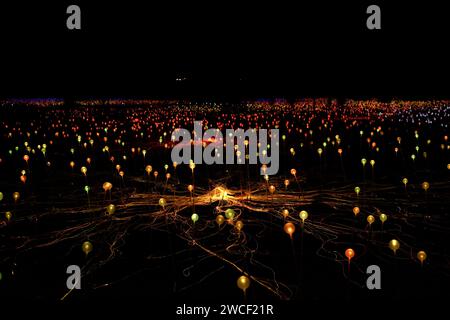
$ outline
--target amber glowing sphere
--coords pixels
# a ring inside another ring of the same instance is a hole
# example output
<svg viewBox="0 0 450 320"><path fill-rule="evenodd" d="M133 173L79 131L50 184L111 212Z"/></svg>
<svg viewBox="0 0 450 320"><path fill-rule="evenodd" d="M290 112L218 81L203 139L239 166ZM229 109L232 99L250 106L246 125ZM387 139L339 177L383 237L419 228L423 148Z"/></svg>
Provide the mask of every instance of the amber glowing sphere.
<svg viewBox="0 0 450 320"><path fill-rule="evenodd" d="M239 288L245 292L249 287L250 285L250 279L247 277L243 275L238 278L237 283L238 288Z"/></svg>
<svg viewBox="0 0 450 320"><path fill-rule="evenodd" d="M297 172L296 169L292 169L291 168L290 173L295 176Z"/></svg>
<svg viewBox="0 0 450 320"><path fill-rule="evenodd" d="M269 188L270 193L274 193L276 188L274 187L276 186L271 185Z"/></svg>
<svg viewBox="0 0 450 320"><path fill-rule="evenodd" d="M395 239L392 239L389 243L389 247L395 254L398 249L399 249L400 245L399 241Z"/></svg>
<svg viewBox="0 0 450 320"><path fill-rule="evenodd" d="M283 217L286 218L289 216L289 211L286 209L285 208L282 212Z"/></svg>
<svg viewBox="0 0 450 320"><path fill-rule="evenodd" d="M367 215L367 222L371 225L375 220L374 216L373 215L369 215L368 217Z"/></svg>
<svg viewBox="0 0 450 320"><path fill-rule="evenodd" d="M244 225L242 221L237 221L235 225L235 226L238 231L241 231Z"/></svg>
<svg viewBox="0 0 450 320"><path fill-rule="evenodd" d="M82 244L82 250L87 256L93 249L93 245L88 241L87 241Z"/></svg>
<svg viewBox="0 0 450 320"><path fill-rule="evenodd" d="M356 207L353 208L353 212L356 217L360 212L360 208L356 206Z"/></svg>
<svg viewBox="0 0 450 320"><path fill-rule="evenodd" d="M146 174L150 174L151 173L153 169L151 165L147 165L145 169L145 171L148 173Z"/></svg>
<svg viewBox="0 0 450 320"><path fill-rule="evenodd" d="M188 191L191 192L194 190L194 186L192 185L188 185Z"/></svg>
<svg viewBox="0 0 450 320"><path fill-rule="evenodd" d="M216 220L216 222L219 226L223 224L225 220L226 219L222 216L224 215L217 215Z"/></svg>
<svg viewBox="0 0 450 320"><path fill-rule="evenodd" d="M87 172L87 169L84 165L82 168L81 166L81 171L85 176Z"/></svg>
<svg viewBox="0 0 450 320"><path fill-rule="evenodd" d="M115 205L113 204L111 204L107 206L107 213L110 215L114 214L116 209Z"/></svg>
<svg viewBox="0 0 450 320"><path fill-rule="evenodd" d="M417 259L423 264L424 261L426 260L427 256L426 252L424 251L419 251L417 254Z"/></svg>
<svg viewBox="0 0 450 320"><path fill-rule="evenodd" d="M166 198L160 198L159 200L159 204L161 207L165 207L167 203L165 199Z"/></svg>
<svg viewBox="0 0 450 320"><path fill-rule="evenodd" d="M17 202L20 198L20 193L19 192L14 192L13 195L14 202L15 200Z"/></svg>
<svg viewBox="0 0 450 320"><path fill-rule="evenodd" d="M426 181L422 183L422 187L426 192L428 190L430 186L428 182L427 183Z"/></svg>
<svg viewBox="0 0 450 320"><path fill-rule="evenodd" d="M355 253L353 249L349 248L345 250L345 256L349 259L347 260L351 260L355 255Z"/></svg>

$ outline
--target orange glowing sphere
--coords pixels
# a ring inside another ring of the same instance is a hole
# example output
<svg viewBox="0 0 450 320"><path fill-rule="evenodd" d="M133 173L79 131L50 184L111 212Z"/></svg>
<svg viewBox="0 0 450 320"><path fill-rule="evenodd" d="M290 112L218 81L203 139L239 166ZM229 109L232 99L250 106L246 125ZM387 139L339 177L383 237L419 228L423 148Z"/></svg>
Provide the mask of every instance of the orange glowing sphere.
<svg viewBox="0 0 450 320"><path fill-rule="evenodd" d="M285 233L286 233L290 236L292 236L295 231L295 225L293 223L289 222L284 225L284 229Z"/></svg>
<svg viewBox="0 0 450 320"><path fill-rule="evenodd" d="M28 162L29 158L29 156L28 155L24 155L23 157L24 161Z"/></svg>
<svg viewBox="0 0 450 320"><path fill-rule="evenodd" d="M113 186L110 182L106 182L103 184L103 188L105 192L106 192L111 190Z"/></svg>
<svg viewBox="0 0 450 320"><path fill-rule="evenodd" d="M428 182L427 183L426 181L422 183L422 187L426 192L428 190L430 186Z"/></svg>
<svg viewBox="0 0 450 320"><path fill-rule="evenodd" d="M240 220L236 222L235 226L238 231L241 231L244 225L242 221L241 222Z"/></svg>
<svg viewBox="0 0 450 320"><path fill-rule="evenodd" d="M345 250L345 255L348 259L350 261L355 255L355 253L353 249L349 248Z"/></svg>
<svg viewBox="0 0 450 320"><path fill-rule="evenodd" d="M226 219L222 216L224 215L217 215L216 220L216 222L219 226L223 224L225 220Z"/></svg>
<svg viewBox="0 0 450 320"><path fill-rule="evenodd" d="M17 202L20 198L20 193L19 192L14 192L13 195L14 202L15 200Z"/></svg>
<svg viewBox="0 0 450 320"><path fill-rule="evenodd" d="M151 165L147 165L145 169L145 171L148 173L146 174L150 174L152 171L152 166Z"/></svg>
<svg viewBox="0 0 450 320"><path fill-rule="evenodd" d="M276 188L274 187L276 186L271 185L269 188L270 193L274 193Z"/></svg>
<svg viewBox="0 0 450 320"><path fill-rule="evenodd" d="M70 167L73 169L75 165L75 162L73 161L70 162Z"/></svg>
<svg viewBox="0 0 450 320"><path fill-rule="evenodd" d="M154 171L154 177L156 178L158 175L158 171Z"/></svg>
<svg viewBox="0 0 450 320"><path fill-rule="evenodd" d="M367 215L367 222L371 225L375 220L374 216L373 215L369 215L368 217Z"/></svg>
<svg viewBox="0 0 450 320"><path fill-rule="evenodd" d="M120 171L119 174L121 177L124 177L124 171Z"/></svg>
<svg viewBox="0 0 450 320"><path fill-rule="evenodd" d="M341 149L343 148L339 148L338 151L339 155L342 155L343 150Z"/></svg>
<svg viewBox="0 0 450 320"><path fill-rule="evenodd" d="M286 209L285 208L282 212L283 217L286 218L289 216L289 211Z"/></svg>
<svg viewBox="0 0 450 320"><path fill-rule="evenodd" d="M290 173L295 176L297 172L296 169L292 169L291 168Z"/></svg>
<svg viewBox="0 0 450 320"><path fill-rule="evenodd" d="M356 206L356 207L353 208L353 212L356 217L360 212L360 208Z"/></svg>
<svg viewBox="0 0 450 320"><path fill-rule="evenodd" d="M171 174L169 172L168 174L167 172L166 177L167 180L171 178Z"/></svg>
<svg viewBox="0 0 450 320"><path fill-rule="evenodd" d="M288 187L290 182L289 181L288 179L285 179L284 182L285 187Z"/></svg>
<svg viewBox="0 0 450 320"><path fill-rule="evenodd" d="M188 185L188 191L191 192L194 190L194 186L192 185Z"/></svg>

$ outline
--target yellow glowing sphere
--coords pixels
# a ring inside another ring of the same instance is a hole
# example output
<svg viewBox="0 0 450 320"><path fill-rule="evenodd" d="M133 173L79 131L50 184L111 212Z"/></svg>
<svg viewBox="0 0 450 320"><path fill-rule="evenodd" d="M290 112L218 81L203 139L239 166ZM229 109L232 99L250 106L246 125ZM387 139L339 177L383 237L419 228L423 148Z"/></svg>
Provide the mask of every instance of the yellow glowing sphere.
<svg viewBox="0 0 450 320"><path fill-rule="evenodd" d="M116 170L119 171L120 171L121 167L118 163L116 166Z"/></svg>
<svg viewBox="0 0 450 320"><path fill-rule="evenodd" d="M188 185L188 191L191 192L194 190L194 186L192 185Z"/></svg>
<svg viewBox="0 0 450 320"><path fill-rule="evenodd" d="M116 209L115 205L113 204L109 204L107 207L107 213L110 215L114 214Z"/></svg>
<svg viewBox="0 0 450 320"><path fill-rule="evenodd" d="M403 178L402 181L402 183L406 186L408 182L408 179L407 178Z"/></svg>
<svg viewBox="0 0 450 320"><path fill-rule="evenodd" d="M75 165L75 162L73 161L70 162L70 167L73 169Z"/></svg>
<svg viewBox="0 0 450 320"><path fill-rule="evenodd" d="M318 148L317 151L317 152L319 155L320 157L323 152L323 149L322 148Z"/></svg>
<svg viewBox="0 0 450 320"><path fill-rule="evenodd" d="M14 192L13 194L13 198L16 203L20 198L20 193L18 192Z"/></svg>
<svg viewBox="0 0 450 320"><path fill-rule="evenodd" d="M356 207L353 208L353 212L356 217L360 212L360 208L356 206Z"/></svg>
<svg viewBox="0 0 450 320"><path fill-rule="evenodd" d="M241 222L240 220L236 222L235 226L238 231L241 231L244 225L242 221Z"/></svg>
<svg viewBox="0 0 450 320"><path fill-rule="evenodd" d="M192 223L196 223L199 219L199 215L195 213L193 215L192 213L191 220L194 222Z"/></svg>
<svg viewBox="0 0 450 320"><path fill-rule="evenodd" d="M189 167L191 170L194 170L196 166L194 162L190 162Z"/></svg>
<svg viewBox="0 0 450 320"><path fill-rule="evenodd" d="M291 169L290 172L293 176L296 176L296 172L297 173L296 169Z"/></svg>
<svg viewBox="0 0 450 320"><path fill-rule="evenodd" d="M370 160L370 165L373 167L375 164L375 160Z"/></svg>
<svg viewBox="0 0 450 320"><path fill-rule="evenodd" d="M371 225L375 220L374 216L373 215L369 215L368 217L367 215L367 222Z"/></svg>
<svg viewBox="0 0 450 320"><path fill-rule="evenodd" d="M421 263L422 265L424 261L425 261L427 257L427 255L425 251L419 251L417 254L417 258Z"/></svg>
<svg viewBox="0 0 450 320"><path fill-rule="evenodd" d="M147 165L145 169L145 171L146 171L148 175L152 172L153 169L151 165Z"/></svg>
<svg viewBox="0 0 450 320"><path fill-rule="evenodd" d="M164 208L165 207L167 203L165 199L166 198L160 198L159 201L159 205Z"/></svg>
<svg viewBox="0 0 450 320"><path fill-rule="evenodd" d="M354 190L355 191L358 196L361 190L360 187L355 187Z"/></svg>
<svg viewBox="0 0 450 320"><path fill-rule="evenodd" d="M304 222L308 217L308 212L304 210L300 211L299 215L300 219Z"/></svg>
<svg viewBox="0 0 450 320"><path fill-rule="evenodd" d="M272 193L274 193L276 188L274 187L276 186L271 185L269 188L270 193L274 194Z"/></svg>
<svg viewBox="0 0 450 320"><path fill-rule="evenodd" d="M219 226L223 224L225 220L225 218L221 215L217 215L216 220L216 222Z"/></svg>
<svg viewBox="0 0 450 320"><path fill-rule="evenodd" d="M388 216L386 214L382 213L381 212L379 219L380 217L381 222L383 223L387 220Z"/></svg>
<svg viewBox="0 0 450 320"><path fill-rule="evenodd" d="M0 202L3 200L4 196L2 192L0 192Z"/></svg>
<svg viewBox="0 0 450 320"><path fill-rule="evenodd" d="M236 212L232 209L230 208L226 210L225 213L225 217L228 219L234 219L235 213Z"/></svg>
<svg viewBox="0 0 450 320"><path fill-rule="evenodd" d="M395 239L392 239L389 243L389 247L394 253L395 254L398 249L399 249L400 245L399 241Z"/></svg>
<svg viewBox="0 0 450 320"><path fill-rule="evenodd" d="M8 212L5 213L5 218L8 220L6 221L10 221L12 218L12 213L8 211Z"/></svg>
<svg viewBox="0 0 450 320"><path fill-rule="evenodd" d="M295 231L295 225L293 223L289 222L287 222L284 226L284 228L283 228L285 232L286 233L290 236L292 236Z"/></svg>
<svg viewBox="0 0 450 320"><path fill-rule="evenodd" d="M428 190L430 186L428 182L424 182L422 183L422 187L426 192Z"/></svg>
<svg viewBox="0 0 450 320"><path fill-rule="evenodd" d="M289 216L289 211L286 209L285 208L282 212L283 217L286 218Z"/></svg>
<svg viewBox="0 0 450 320"><path fill-rule="evenodd" d="M450 170L450 163L448 164L447 165L447 169Z"/></svg>
<svg viewBox="0 0 450 320"><path fill-rule="evenodd" d="M110 182L106 182L103 184L103 188L105 192L106 192L111 190L113 186Z"/></svg>
<svg viewBox="0 0 450 320"><path fill-rule="evenodd" d="M364 158L362 158L361 161L362 165L365 166L367 162L368 161Z"/></svg>
<svg viewBox="0 0 450 320"><path fill-rule="evenodd" d="M87 241L82 244L82 251L87 255L93 250L93 246L91 242Z"/></svg>
<svg viewBox="0 0 450 320"><path fill-rule="evenodd" d="M349 248L345 250L345 255L348 259L350 261L355 255L355 253L353 249L351 248Z"/></svg>
<svg viewBox="0 0 450 320"><path fill-rule="evenodd" d="M82 168L81 166L81 171L85 176L87 172L87 169L84 165Z"/></svg>
<svg viewBox="0 0 450 320"><path fill-rule="evenodd" d="M244 275L243 275L238 278L237 283L238 288L244 291L244 293L249 288L250 284L250 279Z"/></svg>

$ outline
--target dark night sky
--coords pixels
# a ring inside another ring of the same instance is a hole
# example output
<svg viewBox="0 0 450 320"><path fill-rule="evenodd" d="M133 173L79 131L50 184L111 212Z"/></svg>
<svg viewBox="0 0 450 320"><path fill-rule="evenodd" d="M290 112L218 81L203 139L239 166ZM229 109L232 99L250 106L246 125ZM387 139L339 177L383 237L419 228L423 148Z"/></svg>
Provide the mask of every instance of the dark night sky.
<svg viewBox="0 0 450 320"><path fill-rule="evenodd" d="M172 2L144 5L137 1L122 1L116 4L76 0L51 4L44 1L32 4L0 5L0 34L1 40L0 79L1 83L0 96L173 96L187 95L225 97L307 95L409 96L414 97L448 96L449 54L446 43L450 29L443 6L431 3L413 4L406 1L396 1L396 5L376 1L382 9L382 30L368 31L365 26L367 1L310 1L315 4L260 3L234 4L227 2L187 4ZM82 10L82 31L70 31L65 28L66 8L70 4L79 4ZM187 77L186 82L176 83L175 77Z"/></svg>

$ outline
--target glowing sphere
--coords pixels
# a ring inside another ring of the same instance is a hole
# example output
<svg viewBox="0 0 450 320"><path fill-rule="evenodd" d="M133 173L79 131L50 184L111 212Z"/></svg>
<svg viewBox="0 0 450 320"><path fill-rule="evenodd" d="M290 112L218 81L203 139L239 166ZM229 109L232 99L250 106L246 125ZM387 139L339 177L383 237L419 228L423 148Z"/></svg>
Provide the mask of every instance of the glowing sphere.
<svg viewBox="0 0 450 320"><path fill-rule="evenodd" d="M73 169L75 165L75 162L73 161L70 162L70 167Z"/></svg>
<svg viewBox="0 0 450 320"><path fill-rule="evenodd" d="M381 212L379 219L380 217L381 222L383 223L387 220L388 216L386 214L382 213Z"/></svg>
<svg viewBox="0 0 450 320"><path fill-rule="evenodd" d="M293 223L289 222L285 224L283 230L284 228L285 234L286 232L289 236L293 237L292 236L295 231L295 225Z"/></svg>
<svg viewBox="0 0 450 320"><path fill-rule="evenodd" d="M194 162L190 162L189 167L191 170L194 170L196 166Z"/></svg>
<svg viewBox="0 0 450 320"><path fill-rule="evenodd" d="M355 191L358 196L359 194L361 189L359 188L361 187L355 187L354 190Z"/></svg>
<svg viewBox="0 0 450 320"><path fill-rule="evenodd" d="M116 209L115 205L113 204L109 204L106 209L107 209L107 213L110 215L114 214Z"/></svg>
<svg viewBox="0 0 450 320"><path fill-rule="evenodd" d="M271 185L269 188L270 193L274 194L272 193L274 193L276 188L274 187L276 186Z"/></svg>
<svg viewBox="0 0 450 320"><path fill-rule="evenodd" d="M3 278L3 276L1 272L0 273L0 282Z"/></svg>
<svg viewBox="0 0 450 320"><path fill-rule="evenodd" d="M4 197L3 193L1 191L0 193L0 201L2 201Z"/></svg>
<svg viewBox="0 0 450 320"><path fill-rule="evenodd" d="M168 181L171 177L171 174L169 173L166 174L166 178Z"/></svg>
<svg viewBox="0 0 450 320"><path fill-rule="evenodd" d="M158 171L154 171L154 174L153 172L155 179L156 179L158 175Z"/></svg>
<svg viewBox="0 0 450 320"><path fill-rule="evenodd" d="M304 210L300 211L299 215L300 219L304 222L308 217L308 212Z"/></svg>
<svg viewBox="0 0 450 320"><path fill-rule="evenodd" d="M90 186L85 186L84 189L86 193L89 193L90 188L88 187Z"/></svg>
<svg viewBox="0 0 450 320"><path fill-rule="evenodd" d="M5 213L5 218L8 220L6 221L10 221L12 218L12 213L8 211L8 212Z"/></svg>
<svg viewBox="0 0 450 320"><path fill-rule="evenodd" d="M287 188L289 186L289 182L290 183L288 179L285 179L284 182L285 187Z"/></svg>
<svg viewBox="0 0 450 320"><path fill-rule="evenodd" d="M24 155L23 157L24 161L28 162L29 158L29 156L28 155Z"/></svg>
<svg viewBox="0 0 450 320"><path fill-rule="evenodd" d="M407 178L403 178L402 181L402 183L406 186L408 182L408 179Z"/></svg>
<svg viewBox="0 0 450 320"><path fill-rule="evenodd" d="M243 275L238 278L237 283L238 288L244 291L244 293L249 288L250 284L250 279L247 277Z"/></svg>
<svg viewBox="0 0 450 320"><path fill-rule="evenodd" d="M111 190L113 186L110 182L106 182L103 184L103 188L105 192L106 192Z"/></svg>
<svg viewBox="0 0 450 320"><path fill-rule="evenodd" d="M422 265L424 261L425 261L427 257L427 255L425 251L419 251L417 254L417 258L421 263Z"/></svg>
<svg viewBox="0 0 450 320"><path fill-rule="evenodd" d="M323 152L323 149L322 148L318 148L317 151L317 152L319 155L320 157Z"/></svg>
<svg viewBox="0 0 450 320"><path fill-rule="evenodd" d="M225 218L221 215L217 215L216 220L216 222L219 226L223 224L225 220Z"/></svg>
<svg viewBox="0 0 450 320"><path fill-rule="evenodd" d="M19 192L14 192L13 195L14 202L15 200L17 202L20 198L20 193Z"/></svg>
<svg viewBox="0 0 450 320"><path fill-rule="evenodd" d="M450 163L448 164L447 165L447 169L450 170Z"/></svg>
<svg viewBox="0 0 450 320"><path fill-rule="evenodd" d="M373 167L375 164L375 160L370 160L370 165Z"/></svg>
<svg viewBox="0 0 450 320"><path fill-rule="evenodd" d="M235 213L236 212L232 209L230 208L226 210L225 213L225 217L228 219L234 219Z"/></svg>
<svg viewBox="0 0 450 320"><path fill-rule="evenodd" d="M241 222L240 220L236 222L235 226L238 231L241 231L244 225L242 221Z"/></svg>
<svg viewBox="0 0 450 320"><path fill-rule="evenodd" d="M290 172L293 176L296 176L296 172L297 173L296 169L291 169Z"/></svg>
<svg viewBox="0 0 450 320"><path fill-rule="evenodd" d="M165 207L167 203L165 199L166 198L160 198L159 201L159 205L164 208Z"/></svg>
<svg viewBox="0 0 450 320"><path fill-rule="evenodd" d="M352 211L353 211L354 215L357 216L360 212L360 208L356 206L357 207L354 207Z"/></svg>
<svg viewBox="0 0 450 320"><path fill-rule="evenodd" d="M289 216L289 211L286 209L285 208L282 212L283 217L286 218Z"/></svg>
<svg viewBox="0 0 450 320"><path fill-rule="evenodd" d="M389 247L394 253L395 254L398 249L399 249L400 245L399 241L395 239L392 239L389 243Z"/></svg>
<svg viewBox="0 0 450 320"><path fill-rule="evenodd" d="M87 169L84 165L82 168L81 166L81 171L85 176L87 172Z"/></svg>
<svg viewBox="0 0 450 320"><path fill-rule="evenodd" d="M365 166L367 162L368 161L364 158L362 158L361 161L362 165Z"/></svg>
<svg viewBox="0 0 450 320"><path fill-rule="evenodd" d="M342 155L343 150L341 149L343 148L339 148L338 150L338 154L341 155Z"/></svg>
<svg viewBox="0 0 450 320"><path fill-rule="evenodd" d="M193 215L192 213L191 220L194 222L192 223L196 223L199 219L199 215L195 213Z"/></svg>
<svg viewBox="0 0 450 320"><path fill-rule="evenodd" d="M145 171L146 171L148 175L152 172L152 168L153 169L151 165L147 165L145 169Z"/></svg>
<svg viewBox="0 0 450 320"><path fill-rule="evenodd" d="M428 190L430 186L428 182L423 182L422 185L422 190L423 188L426 192Z"/></svg>
<svg viewBox="0 0 450 320"><path fill-rule="evenodd" d="M194 186L192 185L188 185L188 191L191 192L194 190Z"/></svg>
<svg viewBox="0 0 450 320"><path fill-rule="evenodd" d="M355 255L355 253L353 249L349 248L345 250L345 255L348 259L350 261Z"/></svg>
<svg viewBox="0 0 450 320"><path fill-rule="evenodd" d="M368 217L367 215L367 222L371 225L375 220L374 216L373 215L369 215Z"/></svg>
<svg viewBox="0 0 450 320"><path fill-rule="evenodd" d="M87 241L82 244L82 250L87 256L93 249L93 244L92 246L91 242Z"/></svg>

